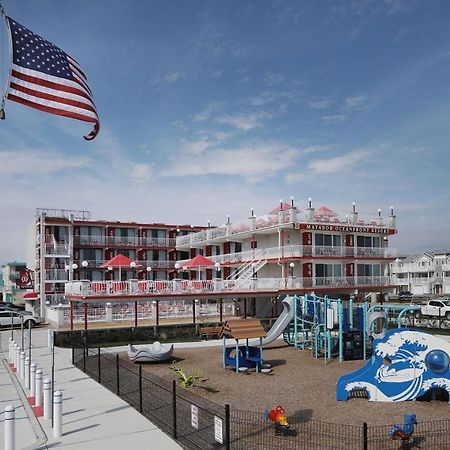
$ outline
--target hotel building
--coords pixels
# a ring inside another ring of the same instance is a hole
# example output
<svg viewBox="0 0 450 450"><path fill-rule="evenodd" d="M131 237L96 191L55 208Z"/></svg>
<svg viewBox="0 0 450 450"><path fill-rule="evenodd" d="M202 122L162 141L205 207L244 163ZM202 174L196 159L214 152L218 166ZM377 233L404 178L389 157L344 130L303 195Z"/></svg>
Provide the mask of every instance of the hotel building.
<svg viewBox="0 0 450 450"><path fill-rule="evenodd" d="M164 300L176 298L186 300L204 299L215 300L229 299L242 300L242 308L251 315L262 316L272 314L274 304L280 295L292 293L299 294L310 292L343 298L356 297L361 299L395 291L395 284L389 273L389 264L397 257L396 250L388 246L390 236L396 233L396 218L392 207L388 217L382 217L380 209L373 218L361 218L354 203L348 215L342 217L325 206L315 210L310 199L305 211L301 213L292 200L290 204L280 202L279 206L268 213L257 217L252 210L249 218L233 223L229 216L222 227L212 227L176 238L176 249L180 257L174 266L176 272L174 280L130 280L126 283L106 282L75 282L66 284L66 297L69 301L86 300L98 301L129 300L143 301L153 298ZM186 270L187 261L197 255L203 255L211 261L210 266Z"/></svg>
<svg viewBox="0 0 450 450"><path fill-rule="evenodd" d="M39 308L34 305L35 312L45 315L45 305L56 305L64 302L64 283L79 280L99 281L104 280L118 280L119 272L121 280L133 279L166 280L174 278L174 266L177 259L189 257L189 253L177 252L175 248L176 236L181 236L205 228L186 225L95 220L91 220L91 213L87 211L44 209L37 209L35 221L30 228L28 239L29 245L27 266L35 272L35 300L43 299ZM99 267L118 254L125 255L137 263L135 268L130 267L108 270Z"/></svg>

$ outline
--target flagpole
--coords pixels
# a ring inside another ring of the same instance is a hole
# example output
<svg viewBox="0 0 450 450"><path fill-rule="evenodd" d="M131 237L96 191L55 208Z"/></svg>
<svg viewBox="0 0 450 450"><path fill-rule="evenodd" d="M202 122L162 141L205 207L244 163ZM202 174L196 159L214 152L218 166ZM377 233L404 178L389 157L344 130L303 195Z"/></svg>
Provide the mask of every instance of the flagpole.
<svg viewBox="0 0 450 450"><path fill-rule="evenodd" d="M4 111L6 97L7 93L8 85L11 69L11 41L9 29L9 25L7 19L7 17L2 4L0 0L0 16L5 19L6 29L8 36L10 59L10 66L4 89L4 93L1 100L0 107L0 120L5 120L5 109ZM3 45L3 41L4 40L0 39L0 47L1 45L0 53L2 57L0 62L3 62L3 54L4 50ZM0 31L1 34L1 28ZM3 68L0 69L3 70Z"/></svg>

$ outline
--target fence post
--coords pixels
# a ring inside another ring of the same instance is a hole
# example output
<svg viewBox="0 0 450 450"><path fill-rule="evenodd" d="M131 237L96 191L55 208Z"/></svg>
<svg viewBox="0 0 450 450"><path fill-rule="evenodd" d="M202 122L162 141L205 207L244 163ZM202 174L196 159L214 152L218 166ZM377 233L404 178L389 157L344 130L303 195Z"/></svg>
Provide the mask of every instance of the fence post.
<svg viewBox="0 0 450 450"><path fill-rule="evenodd" d="M101 384L101 350L99 346L98 351L98 383Z"/></svg>
<svg viewBox="0 0 450 450"><path fill-rule="evenodd" d="M15 450L15 407L9 404L4 411L4 450Z"/></svg>
<svg viewBox="0 0 450 450"><path fill-rule="evenodd" d="M117 395L120 396L120 390L119 373L119 356L120 355L116 354L116 370L117 390Z"/></svg>
<svg viewBox="0 0 450 450"><path fill-rule="evenodd" d="M142 415L143 409L143 392L142 373L142 366L140 363L139 368L139 410Z"/></svg>
<svg viewBox="0 0 450 450"><path fill-rule="evenodd" d="M177 403L176 384L176 380L173 380L172 391L172 401L173 421L173 438L177 440Z"/></svg>
<svg viewBox="0 0 450 450"><path fill-rule="evenodd" d="M231 441L230 428L230 405L226 403L225 408L225 448L226 450L230 450L231 446L230 446Z"/></svg>
<svg viewBox="0 0 450 450"><path fill-rule="evenodd" d="M86 359L87 347L87 343L85 340L85 344L83 350L83 370L86 374Z"/></svg>
<svg viewBox="0 0 450 450"><path fill-rule="evenodd" d="M368 450L368 427L366 422L364 422L363 425L363 450Z"/></svg>

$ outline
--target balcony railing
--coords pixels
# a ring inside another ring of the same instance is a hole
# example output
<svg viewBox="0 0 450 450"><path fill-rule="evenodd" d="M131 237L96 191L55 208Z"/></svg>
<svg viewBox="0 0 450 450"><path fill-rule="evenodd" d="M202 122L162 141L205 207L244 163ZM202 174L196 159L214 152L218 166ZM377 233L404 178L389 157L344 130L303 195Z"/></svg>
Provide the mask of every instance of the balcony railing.
<svg viewBox="0 0 450 450"><path fill-rule="evenodd" d="M288 245L288 246L268 248L263 250L258 254L258 258L265 259L291 258L298 257L318 257L341 258L348 257L361 258L365 257L370 258L394 258L397 254L397 249L384 247L380 248L376 247L346 247L316 246ZM226 254L207 257L211 260L222 265L250 262L254 260L256 251L251 250L243 252ZM182 267L189 260L182 260L177 263Z"/></svg>
<svg viewBox="0 0 450 450"><path fill-rule="evenodd" d="M435 269L434 266L430 265L423 266L418 264L406 264L402 266L399 266L394 264L393 267L393 271L396 273L413 273L422 272L420 273L427 272L434 272Z"/></svg>
<svg viewBox="0 0 450 450"><path fill-rule="evenodd" d="M134 270L138 271L150 267L153 269L172 269L176 261L162 260L133 260L137 263L137 266ZM87 269L97 269L104 264L107 260L85 260L79 259L81 260L73 260L78 266L78 268L83 270L82 263L83 261L87 261L88 264Z"/></svg>
<svg viewBox="0 0 450 450"><path fill-rule="evenodd" d="M88 236L82 235L80 236L74 236L74 245L83 246L104 246L127 247L158 247L162 248L169 247L175 247L175 238L130 237L125 237L115 236L111 237L107 236Z"/></svg>
<svg viewBox="0 0 450 450"><path fill-rule="evenodd" d="M305 278L290 277L286 278L257 278L251 279L242 284L238 284L236 280L224 280L220 279L210 280L139 280L117 281L77 281L65 284L65 295L89 297L89 296L136 295L148 294L153 295L166 295L220 293L258 292L260 293L287 290L295 290L317 288L351 288L369 286L389 286L393 285L392 277L327 277Z"/></svg>
<svg viewBox="0 0 450 450"><path fill-rule="evenodd" d="M47 269L45 272L45 280L48 281L63 282L67 281L68 277L68 274L66 270L62 269Z"/></svg>
<svg viewBox="0 0 450 450"><path fill-rule="evenodd" d="M46 243L45 246L45 254L49 256L68 257L69 257L69 245L64 243Z"/></svg>

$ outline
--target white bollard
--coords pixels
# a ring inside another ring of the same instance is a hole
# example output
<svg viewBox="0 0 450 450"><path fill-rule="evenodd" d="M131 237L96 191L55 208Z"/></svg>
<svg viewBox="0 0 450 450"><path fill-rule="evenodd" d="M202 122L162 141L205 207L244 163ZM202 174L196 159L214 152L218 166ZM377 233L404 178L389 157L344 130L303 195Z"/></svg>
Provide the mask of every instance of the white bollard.
<svg viewBox="0 0 450 450"><path fill-rule="evenodd" d="M37 368L36 364L32 362L30 366L30 397L35 397L36 389L36 372Z"/></svg>
<svg viewBox="0 0 450 450"><path fill-rule="evenodd" d="M15 407L9 404L4 411L4 424L5 422L4 429L4 450L15 450Z"/></svg>
<svg viewBox="0 0 450 450"><path fill-rule="evenodd" d="M30 388L30 380L29 376L30 372L30 360L28 356L25 359L24 367L25 367L24 371L25 381L25 388L28 389Z"/></svg>
<svg viewBox="0 0 450 450"><path fill-rule="evenodd" d="M53 438L62 438L62 426L63 404L63 395L61 391L54 392L53 403L54 401L53 408Z"/></svg>
<svg viewBox="0 0 450 450"><path fill-rule="evenodd" d="M25 353L23 350L20 354L19 369L19 376L21 380L24 380L25 378Z"/></svg>
<svg viewBox="0 0 450 450"><path fill-rule="evenodd" d="M17 347L17 343L15 343L13 344L12 353L12 364L15 369L16 366L16 357Z"/></svg>
<svg viewBox="0 0 450 450"><path fill-rule="evenodd" d="M36 374L35 401L35 406L42 406L42 380L43 376L41 368L36 370Z"/></svg>
<svg viewBox="0 0 450 450"><path fill-rule="evenodd" d="M12 338L10 336L9 341L9 352L8 359L9 363L10 363L14 362L12 360L12 347L14 342Z"/></svg>
<svg viewBox="0 0 450 450"><path fill-rule="evenodd" d="M45 379L43 383L43 401L44 399L43 409L44 419L50 419L51 417L51 380L49 379Z"/></svg>
<svg viewBox="0 0 450 450"><path fill-rule="evenodd" d="M17 375L19 375L19 371L20 357L21 350L19 346L17 345L16 349L15 364L16 371Z"/></svg>
<svg viewBox="0 0 450 450"><path fill-rule="evenodd" d="M50 330L49 328L48 333L48 348L51 350L53 347L53 330Z"/></svg>

